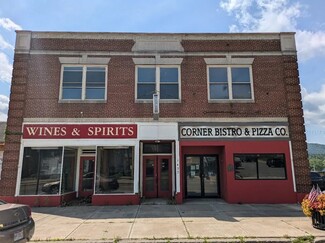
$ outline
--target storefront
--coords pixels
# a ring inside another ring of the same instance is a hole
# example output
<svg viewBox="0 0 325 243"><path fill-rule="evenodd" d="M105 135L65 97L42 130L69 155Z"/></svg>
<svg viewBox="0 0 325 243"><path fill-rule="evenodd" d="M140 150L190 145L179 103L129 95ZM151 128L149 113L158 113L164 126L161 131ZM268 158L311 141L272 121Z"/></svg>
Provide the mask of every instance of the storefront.
<svg viewBox="0 0 325 243"><path fill-rule="evenodd" d="M24 124L21 155L16 192L19 201L32 205L53 206L61 205L77 198L86 198L94 205L124 204L139 204L141 198L172 198L176 191L175 183L175 160L177 125L169 123L163 124L144 123L124 124Z"/></svg>
<svg viewBox="0 0 325 243"><path fill-rule="evenodd" d="M181 187L183 188L179 202L186 198L193 198L220 197L231 203L292 203L296 201L296 195L294 186L293 169L288 128L288 123L276 123L179 123L180 143L181 171Z"/></svg>

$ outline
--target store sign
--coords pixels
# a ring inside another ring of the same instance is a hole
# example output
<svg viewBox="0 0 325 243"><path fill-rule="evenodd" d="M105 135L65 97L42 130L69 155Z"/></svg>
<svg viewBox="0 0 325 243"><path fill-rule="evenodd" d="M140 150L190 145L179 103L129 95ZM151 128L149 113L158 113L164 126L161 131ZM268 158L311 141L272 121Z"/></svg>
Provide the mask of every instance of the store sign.
<svg viewBox="0 0 325 243"><path fill-rule="evenodd" d="M180 138L289 138L289 133L287 126L180 126Z"/></svg>
<svg viewBox="0 0 325 243"><path fill-rule="evenodd" d="M64 125L46 124L26 124L23 128L23 138L26 139L81 139L85 138L90 139L118 139L137 138L137 124L111 124L107 125L101 124L68 124Z"/></svg>

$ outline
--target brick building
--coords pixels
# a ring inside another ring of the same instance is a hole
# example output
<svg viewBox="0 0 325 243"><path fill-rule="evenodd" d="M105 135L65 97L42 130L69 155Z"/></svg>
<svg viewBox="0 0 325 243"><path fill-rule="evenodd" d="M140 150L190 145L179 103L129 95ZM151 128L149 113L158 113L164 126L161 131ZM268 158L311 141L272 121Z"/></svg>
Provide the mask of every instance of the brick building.
<svg viewBox="0 0 325 243"><path fill-rule="evenodd" d="M42 206L55 206L76 198L90 197L93 205L126 204L139 204L142 198L174 198L178 204L187 198L219 197L230 203L293 203L299 201L310 189L310 183L294 33L200 34L101 33L41 32L17 31L5 150L0 183L0 197L7 200Z"/></svg>

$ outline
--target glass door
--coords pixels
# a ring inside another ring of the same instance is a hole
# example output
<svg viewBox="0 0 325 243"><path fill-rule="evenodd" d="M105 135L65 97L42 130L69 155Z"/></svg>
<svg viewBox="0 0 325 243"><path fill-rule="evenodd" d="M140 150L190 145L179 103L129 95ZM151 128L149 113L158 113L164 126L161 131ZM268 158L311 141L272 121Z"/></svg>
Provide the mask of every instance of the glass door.
<svg viewBox="0 0 325 243"><path fill-rule="evenodd" d="M143 190L145 198L167 198L171 197L171 189L172 185L171 180L171 156L143 156Z"/></svg>
<svg viewBox="0 0 325 243"><path fill-rule="evenodd" d="M218 161L217 156L213 156L209 155L208 156L202 155L185 155L186 167L186 197L217 197L219 194Z"/></svg>
<svg viewBox="0 0 325 243"><path fill-rule="evenodd" d="M94 171L95 161L95 157L81 157L80 162L80 166L79 185L79 197L85 197L89 196L93 194L94 186Z"/></svg>

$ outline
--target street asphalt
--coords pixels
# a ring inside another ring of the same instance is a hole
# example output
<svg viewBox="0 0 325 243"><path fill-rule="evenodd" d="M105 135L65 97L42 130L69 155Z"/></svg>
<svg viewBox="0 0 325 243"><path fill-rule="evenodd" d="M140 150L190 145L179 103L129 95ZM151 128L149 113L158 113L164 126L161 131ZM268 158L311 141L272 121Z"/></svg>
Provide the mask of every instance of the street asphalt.
<svg viewBox="0 0 325 243"><path fill-rule="evenodd" d="M180 205L169 204L163 201L148 201L140 205L122 206L77 206L32 208L32 213L36 226L32 241L43 242L57 241L61 243L66 242L123 242L127 243L136 242L243 242L325 242L325 231L313 228L310 218L303 215L300 204L229 204L219 199L189 200Z"/></svg>

